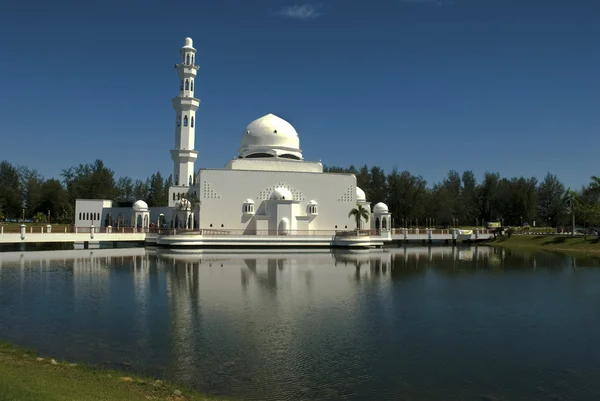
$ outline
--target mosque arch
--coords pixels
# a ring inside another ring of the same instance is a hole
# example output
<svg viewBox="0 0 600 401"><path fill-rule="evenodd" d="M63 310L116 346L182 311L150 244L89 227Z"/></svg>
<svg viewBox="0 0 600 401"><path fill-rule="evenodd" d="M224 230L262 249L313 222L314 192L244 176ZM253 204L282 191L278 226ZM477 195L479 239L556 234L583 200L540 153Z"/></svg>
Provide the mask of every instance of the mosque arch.
<svg viewBox="0 0 600 401"><path fill-rule="evenodd" d="M266 153L255 153L253 154L247 155L246 158L261 158L274 157L274 155Z"/></svg>
<svg viewBox="0 0 600 401"><path fill-rule="evenodd" d="M185 90L189 90L189 81L187 78L185 81Z"/></svg>
<svg viewBox="0 0 600 401"><path fill-rule="evenodd" d="M191 63L193 66L194 62L194 55L192 55L191 58Z"/></svg>
<svg viewBox="0 0 600 401"><path fill-rule="evenodd" d="M296 160L302 160L299 157L291 154L284 154L278 157L280 157L280 158Z"/></svg>
<svg viewBox="0 0 600 401"><path fill-rule="evenodd" d="M189 53L186 57L186 64L190 64L190 56Z"/></svg>
<svg viewBox="0 0 600 401"><path fill-rule="evenodd" d="M382 224L382 228L383 230L387 229L387 218L383 218L381 222Z"/></svg>
<svg viewBox="0 0 600 401"><path fill-rule="evenodd" d="M191 123L190 126L193 127L194 127L194 118L192 115L191 119Z"/></svg>
<svg viewBox="0 0 600 401"><path fill-rule="evenodd" d="M190 90L193 91L194 89L194 80L190 80Z"/></svg>
<svg viewBox="0 0 600 401"><path fill-rule="evenodd" d="M188 125L188 117L186 116L184 116L183 125L185 127L189 126Z"/></svg>
<svg viewBox="0 0 600 401"><path fill-rule="evenodd" d="M380 228L380 221L379 216L377 219L376 217L375 224L375 229L379 230Z"/></svg>

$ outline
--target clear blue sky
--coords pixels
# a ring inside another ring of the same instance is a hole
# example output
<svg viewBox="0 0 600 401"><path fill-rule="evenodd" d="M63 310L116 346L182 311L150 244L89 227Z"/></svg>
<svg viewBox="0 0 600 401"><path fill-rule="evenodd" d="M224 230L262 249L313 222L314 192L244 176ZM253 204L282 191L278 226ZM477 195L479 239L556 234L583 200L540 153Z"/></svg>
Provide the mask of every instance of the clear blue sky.
<svg viewBox="0 0 600 401"><path fill-rule="evenodd" d="M196 167L222 167L237 151L243 130L250 121L271 112L288 120L297 128L305 158L331 165L378 165L389 171L395 166L423 176L429 183L440 181L450 169L474 171L479 179L487 169L508 176L557 174L565 184L576 187L589 181L589 175L600 175L600 3L596 0L324 0L317 4L278 0L114 1L2 1L0 8L0 158L39 169L46 177L58 176L63 168L100 158L119 175L143 178L158 170L167 175L173 171L169 152L174 142L174 120L171 98L179 92L175 66L185 36L193 37L200 69L195 91L201 101L195 138L199 155Z"/></svg>

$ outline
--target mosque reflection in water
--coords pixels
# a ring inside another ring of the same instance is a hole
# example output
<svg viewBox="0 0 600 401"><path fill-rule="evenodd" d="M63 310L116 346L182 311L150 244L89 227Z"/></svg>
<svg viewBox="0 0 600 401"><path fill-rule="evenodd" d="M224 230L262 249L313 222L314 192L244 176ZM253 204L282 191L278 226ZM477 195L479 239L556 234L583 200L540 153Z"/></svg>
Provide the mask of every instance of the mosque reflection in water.
<svg viewBox="0 0 600 401"><path fill-rule="evenodd" d="M487 354L503 347L499 328L544 317L526 307L531 297L553 295L538 306L565 311L565 319L580 319L566 305L580 301L557 280L552 289L539 287L539 267L546 275L574 271L580 266L600 266L599 259L594 257L515 252L488 247L408 247L356 251L327 249L307 251L209 250L197 251L136 248L0 253L0 337L67 359L113 366L121 362L142 373L177 378L201 390L250 399L316 399L334 397L362 399L375 391L385 399L401 392L415 395L415 399L434 399L445 390L459 398L469 396L465 380L475 381L485 370L475 369L468 372L458 366L450 373L441 362L438 370L427 363L434 360L452 364L458 360L447 351L460 348L463 356L472 358L471 363L485 365L493 356ZM492 319L481 319L479 305L486 305L488 311L504 311ZM526 282L527 297L514 297L506 288L517 288ZM469 345L487 340L478 353L471 355ZM556 323L554 319L535 322L541 330ZM497 280L518 270L518 281ZM514 356L515 365L507 364L506 372L514 371L519 363L519 355ZM476 337L466 337L463 327L473 327ZM423 376L439 383L435 386L421 384ZM539 341L528 344L529 350L540 346ZM591 281L580 275L578 285ZM565 346L577 347L578 342L568 341ZM560 299L562 309L551 306ZM522 341L537 337L527 334ZM469 274L468 280L455 280Z"/></svg>

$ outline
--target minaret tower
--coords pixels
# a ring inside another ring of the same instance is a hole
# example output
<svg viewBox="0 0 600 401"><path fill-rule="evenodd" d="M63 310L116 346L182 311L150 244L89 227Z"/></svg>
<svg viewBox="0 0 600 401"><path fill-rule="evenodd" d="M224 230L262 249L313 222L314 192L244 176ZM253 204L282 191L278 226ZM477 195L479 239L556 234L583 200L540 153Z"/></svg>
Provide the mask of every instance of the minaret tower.
<svg viewBox="0 0 600 401"><path fill-rule="evenodd" d="M174 163L174 171L173 178L174 186L181 187L187 187L188 192L193 185L195 178L194 162L197 158L198 152L194 150L195 142L196 111L200 105L200 100L194 97L194 92L195 80L199 67L195 65L195 56L196 50L193 46L193 42L191 38L187 37L184 45L181 49L181 62L175 65L178 74L179 82L179 95L171 100L175 111L175 147L171 152L171 156Z"/></svg>

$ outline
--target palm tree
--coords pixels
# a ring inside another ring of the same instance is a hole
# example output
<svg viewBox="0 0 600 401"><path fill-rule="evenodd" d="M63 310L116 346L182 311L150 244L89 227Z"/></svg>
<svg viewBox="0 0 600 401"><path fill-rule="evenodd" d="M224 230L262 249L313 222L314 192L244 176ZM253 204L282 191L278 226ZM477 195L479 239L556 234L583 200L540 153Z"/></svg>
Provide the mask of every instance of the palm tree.
<svg viewBox="0 0 600 401"><path fill-rule="evenodd" d="M361 205L357 204L356 206L357 207L352 209L349 213L348 217L350 217L354 216L356 223L357 230L360 230L361 226L362 219L364 219L367 223L369 219L369 211Z"/></svg>

